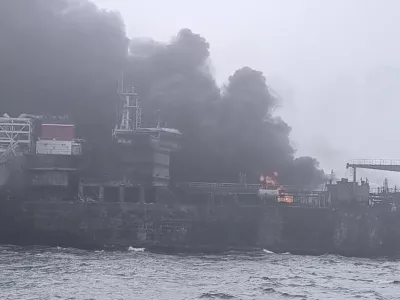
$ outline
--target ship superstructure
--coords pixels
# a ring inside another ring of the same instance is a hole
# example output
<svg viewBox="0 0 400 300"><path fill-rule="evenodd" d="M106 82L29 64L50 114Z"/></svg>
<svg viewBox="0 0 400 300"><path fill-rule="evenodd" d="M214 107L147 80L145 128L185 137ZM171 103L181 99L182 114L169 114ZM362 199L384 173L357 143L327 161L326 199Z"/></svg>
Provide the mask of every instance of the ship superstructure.
<svg viewBox="0 0 400 300"><path fill-rule="evenodd" d="M80 190L79 195L80 199L89 199L103 201L136 202L145 203L143 202L154 203L159 195L166 195L170 177L169 172L170 154L179 149L179 141L181 134L177 129L160 127L142 127L141 116L140 100L133 88L130 90L124 90L122 83L119 92L119 102L117 106L117 114L118 118L116 126L112 132L115 144L115 153L119 153L114 162L119 172L114 178L88 179L82 179L80 183Z"/></svg>
<svg viewBox="0 0 400 300"><path fill-rule="evenodd" d="M83 140L76 138L75 129L74 125L64 120L41 120L37 132L38 134L33 148L26 155L26 161L24 166L26 187L28 195L37 199L52 197L56 198L63 198L76 197L78 182L79 171L83 152Z"/></svg>

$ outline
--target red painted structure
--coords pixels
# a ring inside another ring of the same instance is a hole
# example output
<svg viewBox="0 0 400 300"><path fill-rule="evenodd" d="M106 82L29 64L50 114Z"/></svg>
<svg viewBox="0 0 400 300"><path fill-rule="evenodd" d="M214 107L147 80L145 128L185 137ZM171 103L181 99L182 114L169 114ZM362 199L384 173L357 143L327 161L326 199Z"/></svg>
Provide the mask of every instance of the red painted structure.
<svg viewBox="0 0 400 300"><path fill-rule="evenodd" d="M71 141L75 139L75 126L71 124L42 124L41 131L41 136L40 136L42 140L52 140L67 141Z"/></svg>

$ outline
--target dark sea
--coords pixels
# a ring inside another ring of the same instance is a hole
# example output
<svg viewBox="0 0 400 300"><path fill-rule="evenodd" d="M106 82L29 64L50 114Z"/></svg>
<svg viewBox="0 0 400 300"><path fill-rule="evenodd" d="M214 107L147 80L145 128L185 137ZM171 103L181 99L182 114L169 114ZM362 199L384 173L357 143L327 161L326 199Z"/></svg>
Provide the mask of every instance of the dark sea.
<svg viewBox="0 0 400 300"><path fill-rule="evenodd" d="M219 255L162 255L131 248L124 251L86 251L77 249L30 247L0 246L0 300L57 299L180 299L400 299L400 262L386 259L371 259L349 258L331 255L315 256L299 256L288 254L275 254L266 250L248 253L231 252Z"/></svg>

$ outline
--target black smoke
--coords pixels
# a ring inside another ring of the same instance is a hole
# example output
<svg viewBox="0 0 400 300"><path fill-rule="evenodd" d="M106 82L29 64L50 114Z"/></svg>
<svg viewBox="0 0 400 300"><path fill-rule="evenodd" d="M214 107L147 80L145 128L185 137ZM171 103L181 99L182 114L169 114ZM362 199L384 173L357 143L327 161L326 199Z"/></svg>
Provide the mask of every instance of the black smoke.
<svg viewBox="0 0 400 300"><path fill-rule="evenodd" d="M107 158L115 116L115 106L117 83L120 74L124 71L126 83L134 85L142 97L145 124L154 125L157 113L165 125L178 128L183 133L182 150L172 158L172 176L179 181L237 181L239 173L246 173L249 181L256 181L261 173L279 172L282 182L289 184L310 184L319 183L323 177L316 160L308 157L294 158L295 152L289 138L291 128L281 119L272 114L277 101L270 93L266 79L261 72L245 67L238 70L230 77L222 89L218 87L209 69L210 51L208 42L201 36L183 28L167 45L150 40L129 40L126 35L123 21L118 13L102 10L86 0L1 0L0 5L0 93L1 111L15 116L21 113L56 115L70 115L77 125L79 134L90 142L96 150L92 158L96 171L108 169Z"/></svg>

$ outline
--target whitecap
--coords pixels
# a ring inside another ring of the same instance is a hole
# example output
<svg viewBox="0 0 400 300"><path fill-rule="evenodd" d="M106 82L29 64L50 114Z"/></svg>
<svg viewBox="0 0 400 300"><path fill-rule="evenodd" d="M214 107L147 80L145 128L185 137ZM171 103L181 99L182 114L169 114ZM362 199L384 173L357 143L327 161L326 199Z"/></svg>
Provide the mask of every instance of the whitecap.
<svg viewBox="0 0 400 300"><path fill-rule="evenodd" d="M128 249L128 251L140 252L144 252L145 250L145 248L134 248L130 246Z"/></svg>
<svg viewBox="0 0 400 300"><path fill-rule="evenodd" d="M275 253L266 249L263 249L263 252L267 254L275 254Z"/></svg>

